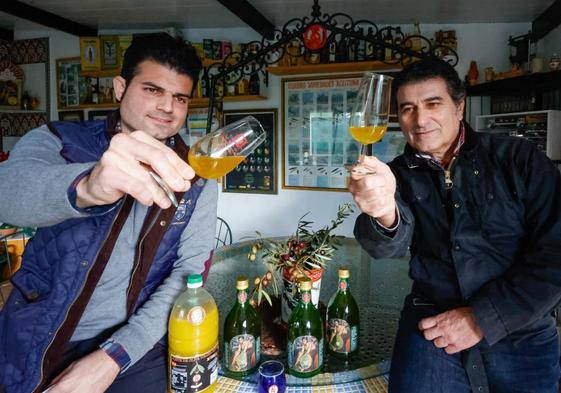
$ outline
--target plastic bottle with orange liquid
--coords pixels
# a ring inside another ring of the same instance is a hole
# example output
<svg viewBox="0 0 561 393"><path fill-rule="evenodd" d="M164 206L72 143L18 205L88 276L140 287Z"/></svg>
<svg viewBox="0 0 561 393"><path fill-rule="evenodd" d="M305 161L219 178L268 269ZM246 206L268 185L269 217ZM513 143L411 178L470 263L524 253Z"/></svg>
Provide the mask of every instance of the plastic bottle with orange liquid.
<svg viewBox="0 0 561 393"><path fill-rule="evenodd" d="M168 347L168 393L175 393L214 392L218 375L218 348L219 318L217 306L213 298L202 286L202 277L199 273L188 277L187 282L187 288L176 300L169 319Z"/></svg>

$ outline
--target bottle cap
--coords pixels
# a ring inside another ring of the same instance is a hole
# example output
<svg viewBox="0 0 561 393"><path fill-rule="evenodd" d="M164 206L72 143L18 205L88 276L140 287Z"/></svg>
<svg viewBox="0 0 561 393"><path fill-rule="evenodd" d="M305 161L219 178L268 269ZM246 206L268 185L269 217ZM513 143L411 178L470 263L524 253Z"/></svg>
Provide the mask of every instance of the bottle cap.
<svg viewBox="0 0 561 393"><path fill-rule="evenodd" d="M192 274L188 276L187 281L187 287L190 288L197 288L202 287L203 281L202 275L200 274Z"/></svg>
<svg viewBox="0 0 561 393"><path fill-rule="evenodd" d="M339 268L338 273L338 277L341 278L349 278L350 276L349 269L345 266L343 266Z"/></svg>
<svg viewBox="0 0 561 393"><path fill-rule="evenodd" d="M310 278L306 277L301 277L303 278L299 278L299 286L301 290L311 290L312 288L312 281Z"/></svg>
<svg viewBox="0 0 561 393"><path fill-rule="evenodd" d="M236 287L237 290L243 290L248 288L249 286L249 281L247 277L242 275L237 278Z"/></svg>

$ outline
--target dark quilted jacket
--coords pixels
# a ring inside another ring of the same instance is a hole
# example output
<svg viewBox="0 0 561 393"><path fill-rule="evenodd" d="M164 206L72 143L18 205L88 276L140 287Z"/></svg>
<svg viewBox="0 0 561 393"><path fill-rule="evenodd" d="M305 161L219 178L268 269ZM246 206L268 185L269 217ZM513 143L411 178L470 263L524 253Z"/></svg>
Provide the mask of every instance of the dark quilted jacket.
<svg viewBox="0 0 561 393"><path fill-rule="evenodd" d="M127 197L117 203L111 211L82 218L68 220L53 226L39 229L26 248L22 267L12 278L14 288L0 316L0 383L8 393L27 393L39 390L60 352L69 339L105 266L122 225L132 204L132 198ZM138 245L146 259L139 258L129 287L128 310L130 314L143 302L168 275L176 258L181 234L186 227L205 182L199 178L185 194L178 197L187 201L181 223L174 222L174 209L161 210L153 207L148 211L145 226L152 227L143 243ZM63 144L62 156L69 162L96 162L107 148L110 136L104 121L79 124L56 122L51 129L60 136ZM187 149L178 136L170 140L172 148ZM167 222L163 229L160 222Z"/></svg>

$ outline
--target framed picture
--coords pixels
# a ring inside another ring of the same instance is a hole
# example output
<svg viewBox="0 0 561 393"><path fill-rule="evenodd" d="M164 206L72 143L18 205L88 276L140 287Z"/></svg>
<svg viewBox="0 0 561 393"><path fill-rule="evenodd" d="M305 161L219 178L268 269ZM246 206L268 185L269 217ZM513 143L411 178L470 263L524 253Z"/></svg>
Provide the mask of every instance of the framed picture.
<svg viewBox="0 0 561 393"><path fill-rule="evenodd" d="M114 111L115 110L89 110L88 113L88 119L89 121L98 120L105 120L110 113Z"/></svg>
<svg viewBox="0 0 561 393"><path fill-rule="evenodd" d="M83 71L99 71L101 67L100 38L96 37L80 37L80 60L81 66Z"/></svg>
<svg viewBox="0 0 561 393"><path fill-rule="evenodd" d="M59 120L64 121L75 121L79 122L84 120L84 112L81 110L74 110L72 111L60 111L58 112L59 116Z"/></svg>
<svg viewBox="0 0 561 393"><path fill-rule="evenodd" d="M120 57L120 47L119 36L115 35L101 35L100 38L101 66L101 69L105 70L110 69L116 69L119 67Z"/></svg>
<svg viewBox="0 0 561 393"><path fill-rule="evenodd" d="M186 137L186 142L188 145L192 145L199 139L206 134L208 115L208 107L200 108L191 108L190 106L185 125ZM211 127L211 131L217 130L220 126L220 119L221 115L215 110L213 113L213 118Z"/></svg>
<svg viewBox="0 0 561 393"><path fill-rule="evenodd" d="M88 95L91 96L91 92L87 88L86 78L81 75L81 69L80 60L77 56L72 58L57 59L57 71L58 107L59 109L75 107L86 102Z"/></svg>
<svg viewBox="0 0 561 393"><path fill-rule="evenodd" d="M260 109L234 110L224 111L223 123L228 124L250 115L256 118L262 125L266 133L266 140L235 169L224 177L223 186L222 186L224 192L252 193L269 194L277 194L277 150L276 146L277 136L277 109L271 109Z"/></svg>
<svg viewBox="0 0 561 393"><path fill-rule="evenodd" d="M362 75L336 75L317 77L287 78L282 80L282 163L283 189L297 189L335 191L347 191L347 182L348 174L345 166L356 162L360 149L360 144L352 138L348 131L350 112ZM394 147L397 142L401 141L398 136L390 146ZM390 121L395 121L395 115L390 113ZM392 153L386 148L388 156Z"/></svg>

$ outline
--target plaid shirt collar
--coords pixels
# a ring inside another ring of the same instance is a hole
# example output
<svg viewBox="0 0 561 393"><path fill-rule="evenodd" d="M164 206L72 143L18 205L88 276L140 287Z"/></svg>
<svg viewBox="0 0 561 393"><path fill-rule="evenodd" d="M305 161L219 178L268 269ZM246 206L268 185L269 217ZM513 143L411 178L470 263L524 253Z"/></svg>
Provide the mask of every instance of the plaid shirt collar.
<svg viewBox="0 0 561 393"><path fill-rule="evenodd" d="M432 155L433 154L428 153L416 152L415 157L432 162L443 168L445 168L449 164L453 157L457 156L461 148L464 144L465 140L465 128L464 123L460 120L460 130L458 139L452 155L449 159L445 160L440 160Z"/></svg>

